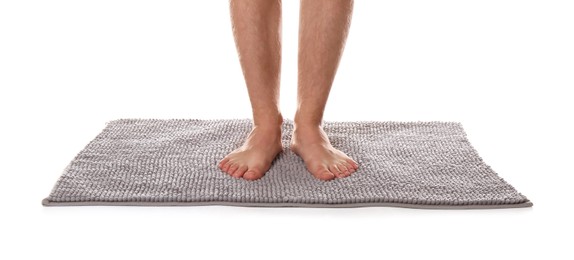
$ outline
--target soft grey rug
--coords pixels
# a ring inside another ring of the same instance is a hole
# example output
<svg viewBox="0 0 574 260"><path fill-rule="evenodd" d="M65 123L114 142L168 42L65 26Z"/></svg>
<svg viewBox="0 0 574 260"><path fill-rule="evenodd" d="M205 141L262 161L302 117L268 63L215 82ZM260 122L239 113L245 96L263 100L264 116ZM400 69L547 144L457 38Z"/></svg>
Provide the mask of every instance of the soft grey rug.
<svg viewBox="0 0 574 260"><path fill-rule="evenodd" d="M46 206L113 205L160 206L220 205L280 207L345 207L382 206L453 209L531 207L532 203L493 171L481 158L469 142L460 122L387 122L369 121L347 122L323 121L324 129L333 145L358 162L360 168L349 177L327 181L316 180L306 169L303 161L289 149L293 120L285 119L283 126L283 138L284 152L277 157L264 177L255 181L233 178L219 169L216 164L232 150L240 146L251 129L251 119L119 119L108 122L105 128L68 165L48 196L41 203Z"/></svg>

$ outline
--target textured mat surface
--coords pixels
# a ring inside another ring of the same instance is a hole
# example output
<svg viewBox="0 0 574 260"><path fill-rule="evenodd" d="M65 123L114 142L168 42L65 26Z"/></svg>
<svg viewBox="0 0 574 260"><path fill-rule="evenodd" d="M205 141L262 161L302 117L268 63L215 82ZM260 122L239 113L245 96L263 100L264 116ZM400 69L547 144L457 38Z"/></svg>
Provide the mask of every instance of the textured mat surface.
<svg viewBox="0 0 574 260"><path fill-rule="evenodd" d="M303 161L288 148L294 121L286 118L283 124L283 139L284 151L277 157L264 177L255 181L233 178L220 170L216 164L228 153L241 145L251 129L251 119L120 119L107 122L105 127L67 166L50 193L41 203L45 206L123 205L156 206L181 206L204 205L326 207L390 206L396 207L453 209L530 207L532 203L492 170L482 159L468 141L461 122L410 122L374 121L340 122L323 121L324 129L333 145L358 162L360 168L349 177L327 181L316 180L306 169Z"/></svg>

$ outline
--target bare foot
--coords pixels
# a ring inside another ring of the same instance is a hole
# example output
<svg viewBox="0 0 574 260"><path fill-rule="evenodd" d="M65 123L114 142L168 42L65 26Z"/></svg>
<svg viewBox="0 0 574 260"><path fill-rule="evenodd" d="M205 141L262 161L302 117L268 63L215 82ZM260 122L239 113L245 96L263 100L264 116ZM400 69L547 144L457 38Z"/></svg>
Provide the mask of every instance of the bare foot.
<svg viewBox="0 0 574 260"><path fill-rule="evenodd" d="M315 177L322 180L331 180L335 178L341 178L349 176L358 169L358 164L344 153L332 147L324 130L319 126L304 126L295 126L293 132L290 147L293 152L302 158L305 163L307 170Z"/></svg>
<svg viewBox="0 0 574 260"><path fill-rule="evenodd" d="M230 153L218 163L218 168L236 178L242 178L249 180L255 180L261 178L269 169L274 159L283 149L281 139L281 127L264 127L254 126L243 145Z"/></svg>

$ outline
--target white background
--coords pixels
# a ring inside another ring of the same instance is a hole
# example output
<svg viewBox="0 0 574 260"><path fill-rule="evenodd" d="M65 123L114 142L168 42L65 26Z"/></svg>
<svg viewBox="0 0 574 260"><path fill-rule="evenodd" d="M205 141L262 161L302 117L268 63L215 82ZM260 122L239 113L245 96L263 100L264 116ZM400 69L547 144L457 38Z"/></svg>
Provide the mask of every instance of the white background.
<svg viewBox="0 0 574 260"><path fill-rule="evenodd" d="M67 163L103 129L106 121L122 118L251 118L250 104L233 40L227 1L133 1L119 0L29 1L0 1L1 172L1 259L203 259L228 257L232 259L292 259L316 257L320 259L503 259L571 259L572 224L573 126L572 121L574 76L574 7L571 1L511 1L507 0L457 1L356 1L349 36L323 119L347 121L363 120L398 121L438 120L462 122L471 143L494 170L534 203L534 208L487 210L425 210L378 207L347 209L204 207L42 207L41 200L47 196ZM284 116L291 119L295 111L298 1L283 1L283 52L281 105Z"/></svg>

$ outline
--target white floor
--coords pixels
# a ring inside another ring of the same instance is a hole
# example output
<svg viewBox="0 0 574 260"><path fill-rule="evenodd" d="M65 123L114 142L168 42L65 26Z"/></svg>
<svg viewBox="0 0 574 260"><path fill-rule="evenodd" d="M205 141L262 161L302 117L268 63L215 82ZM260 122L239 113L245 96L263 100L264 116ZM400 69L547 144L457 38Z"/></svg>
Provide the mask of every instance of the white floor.
<svg viewBox="0 0 574 260"><path fill-rule="evenodd" d="M0 197L2 208L0 259L304 259L315 257L322 259L572 259L572 198L574 130L572 119L574 76L574 29L573 5L567 1L408 1L404 2L357 1L346 49L327 105L324 120L395 120L400 121L441 120L462 122L470 140L486 163L534 203L533 208L486 210L425 210L394 208L315 209L303 208L183 207L41 207L41 200L47 196L65 166L113 118L250 118L250 106L232 38L226 1L114 1L4 1L0 3L0 72L1 154ZM283 35L282 108L285 116L291 119L295 110L296 72L297 1L284 1Z"/></svg>

